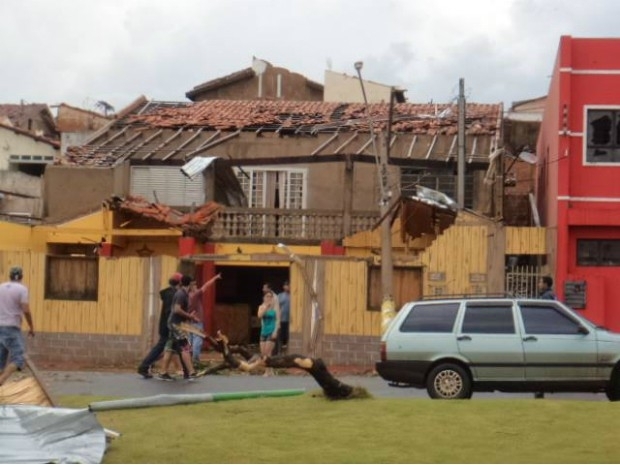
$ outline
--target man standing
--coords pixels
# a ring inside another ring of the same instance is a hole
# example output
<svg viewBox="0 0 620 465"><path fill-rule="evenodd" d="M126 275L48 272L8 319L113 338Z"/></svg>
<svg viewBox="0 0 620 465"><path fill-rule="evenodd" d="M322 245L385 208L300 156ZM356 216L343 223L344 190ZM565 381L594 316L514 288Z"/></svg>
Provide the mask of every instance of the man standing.
<svg viewBox="0 0 620 465"><path fill-rule="evenodd" d="M0 284L0 386L15 372L22 369L25 363L25 348L21 331L22 321L22 314L25 318L29 327L29 336L34 336L34 330L32 318L29 306L28 291L27 287L22 284L23 272L20 267L12 267L9 273L10 281Z"/></svg>
<svg viewBox="0 0 620 465"><path fill-rule="evenodd" d="M290 304L290 289L289 282L285 281L283 284L283 291L278 295L278 299L281 313L279 341L277 353L284 352L287 347L289 339Z"/></svg>
<svg viewBox="0 0 620 465"><path fill-rule="evenodd" d="M162 373L157 377L162 380L170 381L175 379L168 372L172 352L180 352L183 364L184 378L187 380L193 380L197 376L195 371L188 373L184 367L192 367L190 348L190 344L185 333L175 327L182 322L197 322L199 318L194 314L189 312L189 290L192 278L184 275L181 279L180 287L176 292L173 298L171 314L168 319L169 337L165 346L165 350Z"/></svg>
<svg viewBox="0 0 620 465"><path fill-rule="evenodd" d="M543 276L539 281L538 285L539 293L539 298L547 300L556 300L557 297L553 291L553 279L549 276Z"/></svg>
<svg viewBox="0 0 620 465"><path fill-rule="evenodd" d="M202 332L205 333L204 320L204 311L202 303L203 296L205 291L214 284L217 280L221 279L221 272L206 282L199 288L197 287L197 283L194 279L190 285L189 296L189 313L194 314L198 320L192 324ZM198 369L200 362L200 356L203 343L203 338L190 332L189 337L192 349L192 359L195 369Z"/></svg>
<svg viewBox="0 0 620 465"><path fill-rule="evenodd" d="M182 277L182 273L176 272L169 278L169 285L167 288L160 290L160 298L162 303L159 321L159 340L140 364L138 368L138 373L146 379L153 377L150 371L152 365L157 361L164 351L165 346L169 336L168 319L171 311L173 298L176 292Z"/></svg>

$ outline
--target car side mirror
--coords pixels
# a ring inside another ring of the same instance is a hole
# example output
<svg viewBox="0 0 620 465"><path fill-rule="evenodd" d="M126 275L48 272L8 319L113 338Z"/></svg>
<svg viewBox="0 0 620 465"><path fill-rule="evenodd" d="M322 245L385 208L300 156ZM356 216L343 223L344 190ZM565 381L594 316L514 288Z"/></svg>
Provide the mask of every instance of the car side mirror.
<svg viewBox="0 0 620 465"><path fill-rule="evenodd" d="M586 335L589 334L589 330L584 326L583 325L579 325L577 329L577 333L580 334Z"/></svg>

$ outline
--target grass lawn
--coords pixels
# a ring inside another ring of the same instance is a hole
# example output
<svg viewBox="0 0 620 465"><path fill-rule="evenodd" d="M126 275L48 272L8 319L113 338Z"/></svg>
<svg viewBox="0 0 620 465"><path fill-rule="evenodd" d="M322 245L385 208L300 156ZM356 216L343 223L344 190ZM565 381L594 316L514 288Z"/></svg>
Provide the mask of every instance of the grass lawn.
<svg viewBox="0 0 620 465"><path fill-rule="evenodd" d="M121 432L123 436L113 442L104 458L104 463L384 463L437 462L472 463L613 463L620 461L620 403L523 399L509 400L433 401L429 399L369 399L334 402L308 394L297 397L252 399L170 407L103 412L97 414L100 423L106 427ZM62 406L81 407L96 399L88 397L63 397Z"/></svg>

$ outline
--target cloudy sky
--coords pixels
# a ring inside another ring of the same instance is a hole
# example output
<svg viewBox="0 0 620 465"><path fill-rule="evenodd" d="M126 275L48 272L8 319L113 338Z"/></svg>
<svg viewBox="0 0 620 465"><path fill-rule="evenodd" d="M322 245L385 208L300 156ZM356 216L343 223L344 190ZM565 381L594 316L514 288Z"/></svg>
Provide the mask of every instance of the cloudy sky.
<svg viewBox="0 0 620 465"><path fill-rule="evenodd" d="M446 102L456 95L459 77L465 77L469 102L510 102L546 94L560 35L588 37L619 36L620 1L614 0L204 0L0 0L0 56L1 60L0 103L36 102L63 103L92 108L96 100L105 100L120 109L141 94L157 100L185 100L184 93L195 85L250 66L253 55L321 82L325 68L354 75L353 62L364 60L363 78L407 88L410 102Z"/></svg>

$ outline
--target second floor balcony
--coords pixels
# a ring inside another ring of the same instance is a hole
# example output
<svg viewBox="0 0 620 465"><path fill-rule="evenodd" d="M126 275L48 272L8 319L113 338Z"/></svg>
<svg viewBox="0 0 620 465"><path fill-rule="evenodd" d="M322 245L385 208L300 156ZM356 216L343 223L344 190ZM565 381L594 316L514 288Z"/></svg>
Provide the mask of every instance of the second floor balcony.
<svg viewBox="0 0 620 465"><path fill-rule="evenodd" d="M379 213L371 211L356 211L349 214L340 211L320 210L306 210L259 208L241 208L225 207L220 213L212 228L210 239L220 241L239 241L271 243L282 241L289 243L318 243L324 240L338 240L361 231L370 230L374 227L379 219Z"/></svg>

